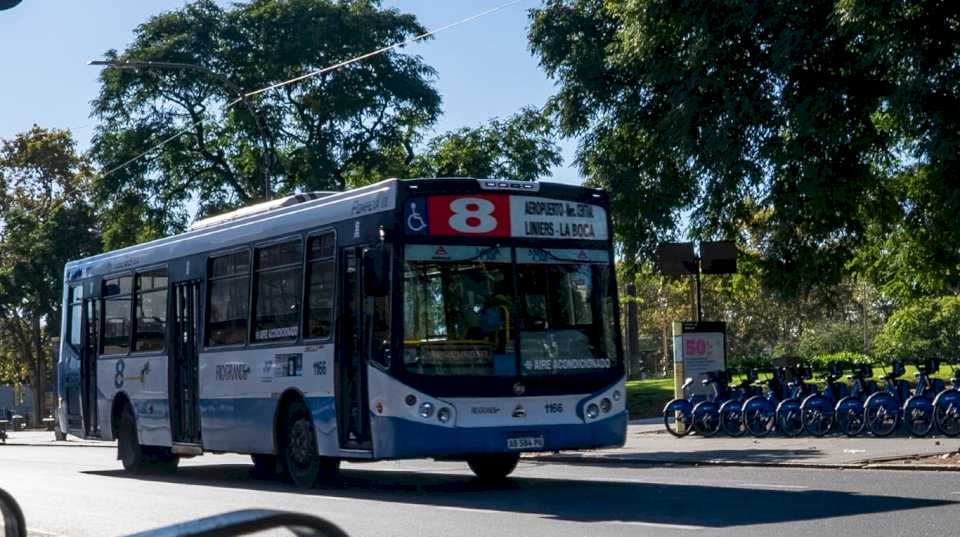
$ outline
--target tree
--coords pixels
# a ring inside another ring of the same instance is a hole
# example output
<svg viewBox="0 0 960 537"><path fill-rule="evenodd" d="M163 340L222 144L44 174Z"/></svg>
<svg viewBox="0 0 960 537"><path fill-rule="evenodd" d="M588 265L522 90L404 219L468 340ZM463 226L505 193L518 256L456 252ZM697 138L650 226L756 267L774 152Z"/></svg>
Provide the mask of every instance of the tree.
<svg viewBox="0 0 960 537"><path fill-rule="evenodd" d="M0 276L0 336L5 344L15 349L16 353L5 353L4 357L15 359L16 363L1 367L10 377L23 368L27 371L35 393L33 418L38 421L42 417L45 380L50 374L49 342L52 335L59 333L64 264L69 260L87 256L100 251L100 245L94 212L87 199L91 178L91 167L76 151L74 140L68 131L34 128L0 144Z"/></svg>
<svg viewBox="0 0 960 537"><path fill-rule="evenodd" d="M766 286L790 299L840 282L848 271L847 265L867 240L868 228L898 225L921 245L926 224L944 226L960 207L956 184L960 135L960 62L960 28L955 24L958 6L950 3L851 0L804 2L736 2L712 4L708 9L650 0L550 0L533 12L529 36L533 51L560 88L547 105L563 135L582 137L578 159L588 181L611 191L616 231L629 259L650 254L657 243L680 232L681 214L688 214L698 236L733 238L741 223L749 221L762 236L760 261ZM891 181L911 165L921 166L929 176L919 191L891 189ZM945 253L955 268L960 232L946 231L943 244L920 252L933 257ZM759 207L765 218L753 219Z"/></svg>
<svg viewBox="0 0 960 537"><path fill-rule="evenodd" d="M231 86L250 90L262 88L408 38L425 31L413 16L381 8L378 0L276 2L269 0L255 0L221 9L213 0L198 0L180 9L151 18L136 29L133 43L122 52L107 51L107 60L165 61L195 64L225 76L232 84L192 71L105 69L101 75L101 92L93 104L93 114L101 121L93 141L92 155L108 172L153 147L161 140L171 140L128 166L107 174L98 184L98 195L124 215L132 207L145 207L144 228L133 235L149 235L176 230L186 219L184 204L192 198L203 215L263 199L262 162L269 162L273 190L280 195L297 190L343 190L349 176L377 166L382 152L407 146L418 128L432 124L439 112L440 98L429 82L435 72L418 58L394 50L331 72L257 95L255 104L263 131L243 106L222 107L236 97ZM125 232L106 230L119 237Z"/></svg>
<svg viewBox="0 0 960 537"><path fill-rule="evenodd" d="M887 321L877 338L876 343L878 356L888 359L900 359L953 358L960 347L960 297L946 297L921 299L894 312Z"/></svg>

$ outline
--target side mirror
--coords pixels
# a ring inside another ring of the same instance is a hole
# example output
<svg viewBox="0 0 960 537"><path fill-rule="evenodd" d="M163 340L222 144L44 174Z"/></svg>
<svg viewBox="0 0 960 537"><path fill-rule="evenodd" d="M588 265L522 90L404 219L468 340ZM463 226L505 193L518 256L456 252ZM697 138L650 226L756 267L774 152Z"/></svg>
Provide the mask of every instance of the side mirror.
<svg viewBox="0 0 960 537"><path fill-rule="evenodd" d="M390 252L384 248L370 248L363 251L363 288L365 296L378 297L382 297L388 294L390 286Z"/></svg>
<svg viewBox="0 0 960 537"><path fill-rule="evenodd" d="M26 537L27 531L23 513L15 499L8 493L0 488L0 532L5 537Z"/></svg>

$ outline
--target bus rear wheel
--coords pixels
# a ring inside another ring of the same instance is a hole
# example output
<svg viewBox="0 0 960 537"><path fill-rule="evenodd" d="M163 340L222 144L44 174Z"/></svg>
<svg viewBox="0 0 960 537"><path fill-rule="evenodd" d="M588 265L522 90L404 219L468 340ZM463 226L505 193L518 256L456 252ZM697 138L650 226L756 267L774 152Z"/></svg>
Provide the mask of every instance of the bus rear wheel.
<svg viewBox="0 0 960 537"><path fill-rule="evenodd" d="M467 458L468 465L472 472L482 481L491 482L502 481L513 472L517 465L519 460L519 454L515 453L505 453L501 454L488 454L472 456Z"/></svg>
<svg viewBox="0 0 960 537"><path fill-rule="evenodd" d="M300 488L311 488L317 483L331 480L336 476L339 470L339 459L319 456L317 446L315 429L308 409L302 401L297 401L290 404L287 410L281 435L282 444L280 457L285 474L294 485Z"/></svg>
<svg viewBox="0 0 960 537"><path fill-rule="evenodd" d="M118 457L126 471L139 474L152 473L169 473L175 471L180 459L167 448L155 446L142 446L139 442L137 433L136 420L131 407L127 403L121 412L118 429Z"/></svg>

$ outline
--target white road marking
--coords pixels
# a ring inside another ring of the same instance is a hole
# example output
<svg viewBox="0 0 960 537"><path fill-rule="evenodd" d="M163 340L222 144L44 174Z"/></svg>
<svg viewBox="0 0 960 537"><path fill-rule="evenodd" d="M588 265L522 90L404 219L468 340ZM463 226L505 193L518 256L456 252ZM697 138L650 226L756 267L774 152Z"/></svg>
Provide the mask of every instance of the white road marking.
<svg viewBox="0 0 960 537"><path fill-rule="evenodd" d="M466 512L488 514L518 514L508 511L497 510L491 509L467 508L463 507L446 506L433 506L433 508L438 509L451 511Z"/></svg>
<svg viewBox="0 0 960 537"><path fill-rule="evenodd" d="M798 485L776 484L752 483L737 483L736 486L755 488L787 489L792 490L798 490L809 489L810 487Z"/></svg>
<svg viewBox="0 0 960 537"><path fill-rule="evenodd" d="M54 533L28 527L27 532L28 537L61 537L61 535Z"/></svg>
<svg viewBox="0 0 960 537"><path fill-rule="evenodd" d="M707 528L702 526L678 524L660 523L636 521L610 521L609 523L625 525L638 526L663 529L692 530L702 530Z"/></svg>

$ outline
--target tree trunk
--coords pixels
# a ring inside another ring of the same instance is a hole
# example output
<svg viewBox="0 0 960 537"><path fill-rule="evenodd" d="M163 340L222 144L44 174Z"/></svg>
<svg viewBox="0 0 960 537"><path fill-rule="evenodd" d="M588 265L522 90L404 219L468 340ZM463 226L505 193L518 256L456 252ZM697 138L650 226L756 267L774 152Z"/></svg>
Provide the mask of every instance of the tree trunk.
<svg viewBox="0 0 960 537"><path fill-rule="evenodd" d="M32 380L34 396L33 407L33 413L31 417L31 425L34 427L39 427L44 416L45 382L46 371L45 364L45 355L42 342L42 337L39 317L34 315L31 321L31 334L34 348L33 357L35 366Z"/></svg>

